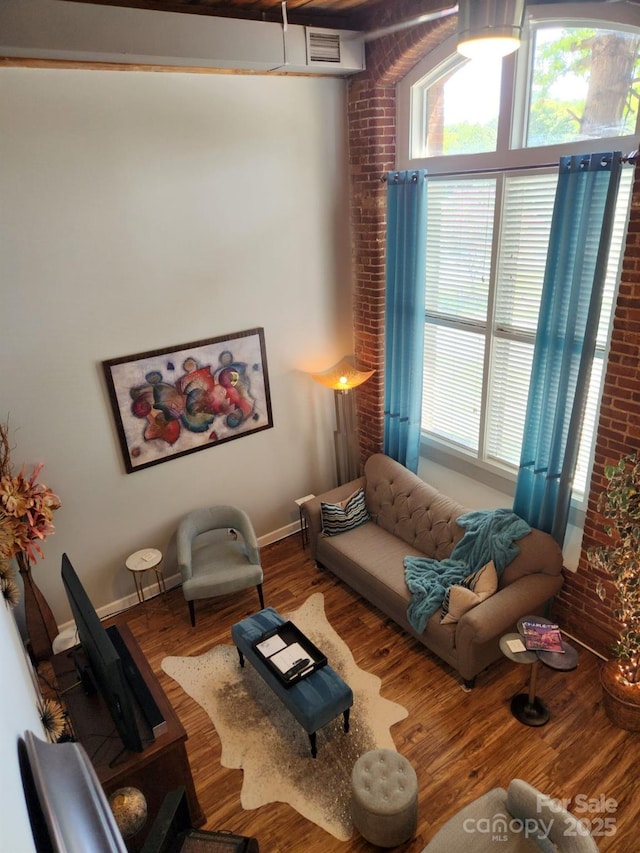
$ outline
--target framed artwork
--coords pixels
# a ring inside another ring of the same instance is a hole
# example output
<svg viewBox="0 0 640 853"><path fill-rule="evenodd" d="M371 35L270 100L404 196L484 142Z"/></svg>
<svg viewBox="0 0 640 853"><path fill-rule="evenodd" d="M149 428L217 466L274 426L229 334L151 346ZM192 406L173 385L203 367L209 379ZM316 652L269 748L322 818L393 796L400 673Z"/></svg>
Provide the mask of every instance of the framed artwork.
<svg viewBox="0 0 640 853"><path fill-rule="evenodd" d="M256 328L229 335L113 359L102 362L126 469L129 473L266 429L273 427L263 328Z"/></svg>

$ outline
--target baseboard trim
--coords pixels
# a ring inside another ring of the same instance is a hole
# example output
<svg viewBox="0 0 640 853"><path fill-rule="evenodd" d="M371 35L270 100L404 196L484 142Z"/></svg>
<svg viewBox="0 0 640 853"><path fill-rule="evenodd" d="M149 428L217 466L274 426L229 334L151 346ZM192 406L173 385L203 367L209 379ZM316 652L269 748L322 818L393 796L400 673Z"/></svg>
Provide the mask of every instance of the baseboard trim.
<svg viewBox="0 0 640 853"><path fill-rule="evenodd" d="M137 594L135 592L96 609L98 616L102 619L116 615L138 604ZM55 639L53 644L54 652L59 653L77 644L77 640L75 623L71 620L58 626L59 635ZM258 538L259 547L266 546L300 532L300 521L295 521ZM149 584L143 588L146 602L163 594L158 592L157 583L150 572ZM181 584L181 577L179 573L175 573L165 578L165 585L167 590L177 587Z"/></svg>

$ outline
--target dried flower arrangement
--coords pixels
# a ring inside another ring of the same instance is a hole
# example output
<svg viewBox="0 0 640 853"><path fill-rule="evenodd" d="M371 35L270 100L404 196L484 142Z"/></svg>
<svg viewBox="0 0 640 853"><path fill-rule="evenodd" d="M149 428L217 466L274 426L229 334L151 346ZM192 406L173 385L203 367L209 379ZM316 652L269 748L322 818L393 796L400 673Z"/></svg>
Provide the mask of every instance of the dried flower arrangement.
<svg viewBox="0 0 640 853"><path fill-rule="evenodd" d="M50 698L42 698L38 704L38 709L43 727L49 740L54 743L59 741L65 730L66 724L66 714L59 702Z"/></svg>
<svg viewBox="0 0 640 853"><path fill-rule="evenodd" d="M39 543L54 532L53 513L62 505L59 498L50 488L36 481L44 465L37 465L30 476L26 475L24 467L16 474L12 471L8 424L0 424L0 591L9 605L14 606L18 603L20 595L9 560L15 557L21 567L44 556Z"/></svg>

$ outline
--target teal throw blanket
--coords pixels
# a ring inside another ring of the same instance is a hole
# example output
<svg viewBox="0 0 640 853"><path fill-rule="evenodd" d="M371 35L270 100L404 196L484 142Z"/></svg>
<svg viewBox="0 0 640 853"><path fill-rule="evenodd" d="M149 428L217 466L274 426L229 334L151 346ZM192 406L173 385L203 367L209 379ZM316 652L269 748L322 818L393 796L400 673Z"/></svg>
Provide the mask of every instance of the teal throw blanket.
<svg viewBox="0 0 640 853"><path fill-rule="evenodd" d="M409 556L404 558L405 579L412 596L407 612L410 624L419 634L424 631L429 618L441 605L448 587L461 581L468 575L476 571L493 559L499 579L508 564L518 555L519 549L515 542L529 533L531 528L525 521L508 509L471 511L456 519L457 523L467 531L454 548L449 558L439 561L432 558Z"/></svg>

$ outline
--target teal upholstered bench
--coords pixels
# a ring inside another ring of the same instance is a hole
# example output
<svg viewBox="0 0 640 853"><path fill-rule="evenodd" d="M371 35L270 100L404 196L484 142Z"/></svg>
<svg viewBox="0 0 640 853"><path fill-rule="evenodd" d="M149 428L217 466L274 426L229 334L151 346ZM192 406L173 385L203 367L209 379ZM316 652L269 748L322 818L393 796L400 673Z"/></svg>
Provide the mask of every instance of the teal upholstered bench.
<svg viewBox="0 0 640 853"><path fill-rule="evenodd" d="M353 700L353 691L332 668L327 664L290 686L284 686L255 650L253 644L265 634L285 622L275 609L268 607L232 626L232 639L238 650L240 665L244 666L245 657L309 735L312 757L317 756L316 732L342 713L344 721L343 726L345 732L349 732L349 715Z"/></svg>

